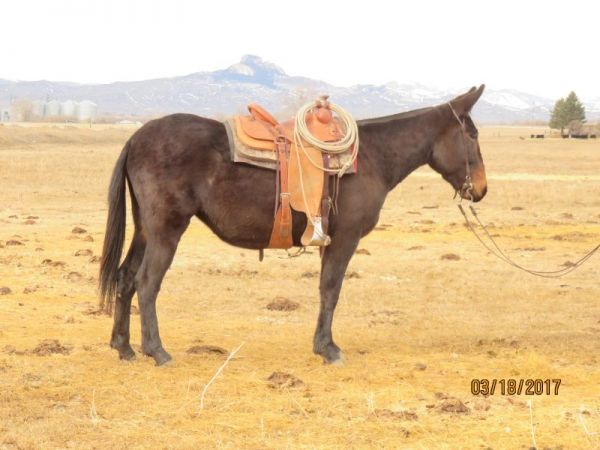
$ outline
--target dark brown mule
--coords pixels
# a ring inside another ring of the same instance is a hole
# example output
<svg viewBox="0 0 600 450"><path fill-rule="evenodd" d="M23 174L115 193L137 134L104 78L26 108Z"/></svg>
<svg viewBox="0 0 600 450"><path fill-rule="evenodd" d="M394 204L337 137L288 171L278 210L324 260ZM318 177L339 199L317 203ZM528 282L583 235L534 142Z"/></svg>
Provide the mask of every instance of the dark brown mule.
<svg viewBox="0 0 600 450"><path fill-rule="evenodd" d="M163 278L173 259L180 239L192 217L196 216L224 241L236 246L252 249L264 249L268 244L272 228L275 197L275 172L231 162L225 126L221 122L188 114L174 114L148 123L135 133L126 144L116 164L109 191L109 211L100 272L100 292L105 305L111 305L116 296L111 345L124 360L136 356L130 344L130 306L134 291L138 293L141 320L143 353L153 357L159 366L171 359L161 344L156 313L156 300ZM332 214L329 232L332 240L322 255L320 282L320 310L312 349L328 363L341 359L341 350L333 341L331 329L333 316L346 269L360 239L374 229L387 193L419 166L429 164L464 197L468 196L465 183L469 168L473 186L471 192L475 202L483 198L487 189L485 172L477 138L477 131L468 114L484 90L481 85L443 105L375 119L359 121L360 150L357 174L342 177L337 216ZM119 267L124 240L126 211L125 188L126 179L129 185L135 230L127 256ZM294 244L298 246L306 223L305 216L294 213Z"/></svg>

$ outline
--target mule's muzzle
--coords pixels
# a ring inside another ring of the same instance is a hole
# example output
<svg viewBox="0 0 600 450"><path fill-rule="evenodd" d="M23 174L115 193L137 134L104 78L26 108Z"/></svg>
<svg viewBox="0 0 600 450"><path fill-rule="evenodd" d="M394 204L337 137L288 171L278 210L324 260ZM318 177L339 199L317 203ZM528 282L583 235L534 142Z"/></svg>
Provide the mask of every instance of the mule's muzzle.
<svg viewBox="0 0 600 450"><path fill-rule="evenodd" d="M472 190L472 201L476 203L477 202L478 202L484 198L487 192L487 185L484 185L482 189L479 192L475 189Z"/></svg>
<svg viewBox="0 0 600 450"><path fill-rule="evenodd" d="M481 186L474 185L473 183L465 183L457 191L457 193L462 199L467 200L474 202L478 202L484 198L487 192L487 184L484 184Z"/></svg>
<svg viewBox="0 0 600 450"><path fill-rule="evenodd" d="M487 179L485 169L482 163L473 169L471 175L470 191L464 194L471 194L470 200L474 202L478 202L484 198L487 192ZM462 198L469 199L468 195L467 197Z"/></svg>

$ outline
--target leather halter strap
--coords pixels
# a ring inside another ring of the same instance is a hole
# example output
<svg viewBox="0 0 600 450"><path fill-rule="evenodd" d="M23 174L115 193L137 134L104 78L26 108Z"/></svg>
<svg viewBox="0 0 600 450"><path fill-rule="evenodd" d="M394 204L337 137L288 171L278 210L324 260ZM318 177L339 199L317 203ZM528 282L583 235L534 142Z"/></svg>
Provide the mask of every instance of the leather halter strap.
<svg viewBox="0 0 600 450"><path fill-rule="evenodd" d="M466 143L466 127L465 120L461 119L450 102L447 103L447 104L459 124L460 124L461 130L462 143L465 156L465 180L460 190L463 194L467 194L471 201L473 198L472 192L474 188L472 181L471 174L471 169L469 161L469 154L468 149Z"/></svg>

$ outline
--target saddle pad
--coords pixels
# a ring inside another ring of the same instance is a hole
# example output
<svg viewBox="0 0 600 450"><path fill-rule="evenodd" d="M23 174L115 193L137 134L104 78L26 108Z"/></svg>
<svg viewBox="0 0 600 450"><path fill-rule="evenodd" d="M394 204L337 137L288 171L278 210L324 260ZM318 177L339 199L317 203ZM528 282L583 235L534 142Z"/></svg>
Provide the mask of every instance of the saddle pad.
<svg viewBox="0 0 600 450"><path fill-rule="evenodd" d="M235 163L244 163L272 170L276 170L277 166L277 156L274 150L267 151L250 147L240 140L236 132L236 126L234 118L227 118L224 122L228 138L231 160ZM271 145L273 148L273 144L271 141Z"/></svg>

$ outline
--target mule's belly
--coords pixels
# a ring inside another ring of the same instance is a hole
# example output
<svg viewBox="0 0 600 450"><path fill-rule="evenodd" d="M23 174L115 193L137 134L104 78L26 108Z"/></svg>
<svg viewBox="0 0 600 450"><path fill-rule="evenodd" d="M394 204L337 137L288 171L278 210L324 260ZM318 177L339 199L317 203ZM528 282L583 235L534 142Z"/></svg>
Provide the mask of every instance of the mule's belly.
<svg viewBox="0 0 600 450"><path fill-rule="evenodd" d="M241 164L228 163L219 174L212 179L208 179L208 193L197 215L220 239L234 246L252 249L261 249L267 247L271 236L275 215L275 197L276 193L275 172ZM300 245L300 237L306 225L306 218L304 214L293 212L293 237L294 245Z"/></svg>

